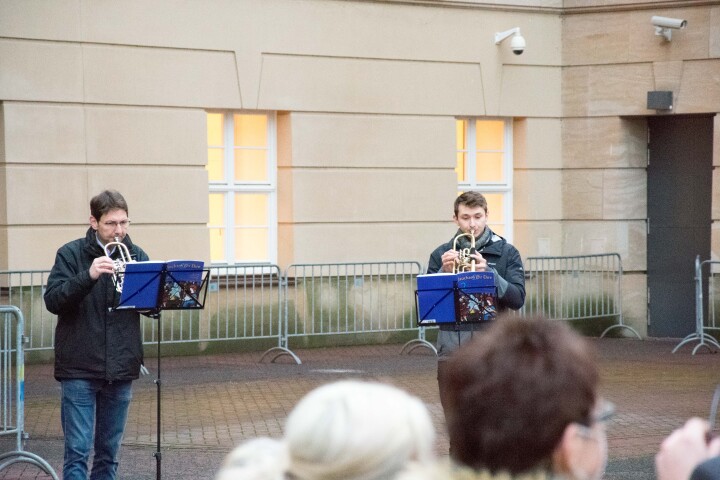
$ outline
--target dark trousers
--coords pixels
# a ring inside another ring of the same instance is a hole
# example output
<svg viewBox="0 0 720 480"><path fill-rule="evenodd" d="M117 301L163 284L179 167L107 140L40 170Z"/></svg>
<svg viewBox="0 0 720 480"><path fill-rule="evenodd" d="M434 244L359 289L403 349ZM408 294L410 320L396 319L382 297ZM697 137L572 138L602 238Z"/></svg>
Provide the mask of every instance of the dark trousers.
<svg viewBox="0 0 720 480"><path fill-rule="evenodd" d="M448 393L446 388L448 376L449 371L447 367L449 362L442 360L438 362L437 378L441 403L447 427L448 411L447 413L448 403ZM450 454L452 457L452 440L449 435L450 441Z"/></svg>
<svg viewBox="0 0 720 480"><path fill-rule="evenodd" d="M437 378L441 403L446 420L447 418L447 408L448 406L447 389L446 387L449 370L448 372L447 366L448 362L443 360L439 361L438 360Z"/></svg>

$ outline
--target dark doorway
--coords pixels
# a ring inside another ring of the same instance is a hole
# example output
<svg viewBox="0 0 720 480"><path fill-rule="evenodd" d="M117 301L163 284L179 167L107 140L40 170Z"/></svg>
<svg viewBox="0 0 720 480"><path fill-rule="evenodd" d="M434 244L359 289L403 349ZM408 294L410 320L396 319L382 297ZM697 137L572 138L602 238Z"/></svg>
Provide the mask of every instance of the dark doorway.
<svg viewBox="0 0 720 480"><path fill-rule="evenodd" d="M682 337L695 331L695 298L694 265L697 254L705 261L710 255L712 178L713 116L672 116L648 117L649 161L647 173L648 210L647 265L648 302L648 335L656 337Z"/></svg>

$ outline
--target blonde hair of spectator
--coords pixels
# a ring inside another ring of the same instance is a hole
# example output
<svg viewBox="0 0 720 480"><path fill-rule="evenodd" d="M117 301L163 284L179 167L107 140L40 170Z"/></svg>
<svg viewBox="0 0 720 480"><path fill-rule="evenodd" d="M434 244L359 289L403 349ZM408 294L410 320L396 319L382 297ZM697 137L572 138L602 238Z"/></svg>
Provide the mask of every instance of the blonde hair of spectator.
<svg viewBox="0 0 720 480"><path fill-rule="evenodd" d="M301 399L288 416L283 439L260 438L249 440L229 453L215 480L391 480L409 463L429 465L434 462L435 431L429 413L422 401L400 389L382 383L346 380L320 386Z"/></svg>
<svg viewBox="0 0 720 480"><path fill-rule="evenodd" d="M225 459L221 468L214 480L285 480L285 475L288 465L288 456L285 444L280 440L264 437L247 440L230 452Z"/></svg>
<svg viewBox="0 0 720 480"><path fill-rule="evenodd" d="M370 480L392 478L410 461L426 463L434 461L434 427L425 405L417 398L395 387L386 384L348 380L325 385L313 390L300 401L288 417L285 430L285 437L290 458L290 473L296 478L305 480L354 479Z"/></svg>

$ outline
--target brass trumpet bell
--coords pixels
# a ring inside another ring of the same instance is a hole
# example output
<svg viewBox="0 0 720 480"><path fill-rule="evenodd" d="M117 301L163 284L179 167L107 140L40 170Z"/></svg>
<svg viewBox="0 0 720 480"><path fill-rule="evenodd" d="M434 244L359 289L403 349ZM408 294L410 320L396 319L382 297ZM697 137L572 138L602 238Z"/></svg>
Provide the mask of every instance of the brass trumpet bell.
<svg viewBox="0 0 720 480"><path fill-rule="evenodd" d="M458 251L458 257L453 267L453 273L455 274L460 272L475 271L475 260L471 255L476 252L476 240L472 232L468 232L456 236L453 242L453 249ZM462 248L458 249L458 240L464 237L469 237L470 241L470 247Z"/></svg>

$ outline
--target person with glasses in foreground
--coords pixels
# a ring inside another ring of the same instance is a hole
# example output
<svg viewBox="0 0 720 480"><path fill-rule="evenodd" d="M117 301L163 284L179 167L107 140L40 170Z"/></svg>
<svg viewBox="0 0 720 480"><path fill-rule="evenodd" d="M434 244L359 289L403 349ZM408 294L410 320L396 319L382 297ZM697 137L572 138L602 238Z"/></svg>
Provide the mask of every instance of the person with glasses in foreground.
<svg viewBox="0 0 720 480"><path fill-rule="evenodd" d="M602 478L607 460L607 442L605 424L613 412L613 406L598 395L599 375L594 353L586 341L564 323L539 317L524 318L507 315L496 320L485 332L457 350L448 360L447 428L453 447L450 462L434 471L410 468L400 477L404 480L426 479L479 480L533 480L552 479L591 480Z"/></svg>
<svg viewBox="0 0 720 480"><path fill-rule="evenodd" d="M58 249L54 265L48 278L44 299L47 309L58 316L54 344L55 357L54 376L61 384L61 420L64 437L64 455L63 478L87 480L88 476L88 460L93 447L94 454L91 479L115 479L118 466L120 445L125 426L132 393L131 382L139 377L143 358L139 313L132 311L111 311L118 296L113 280L113 259L120 255L117 245L107 256L104 246L116 239L126 245L133 260L145 261L149 258L141 248L132 243L127 233L129 225L127 202L118 191L106 190L90 200L90 225L84 237L67 243Z"/></svg>

